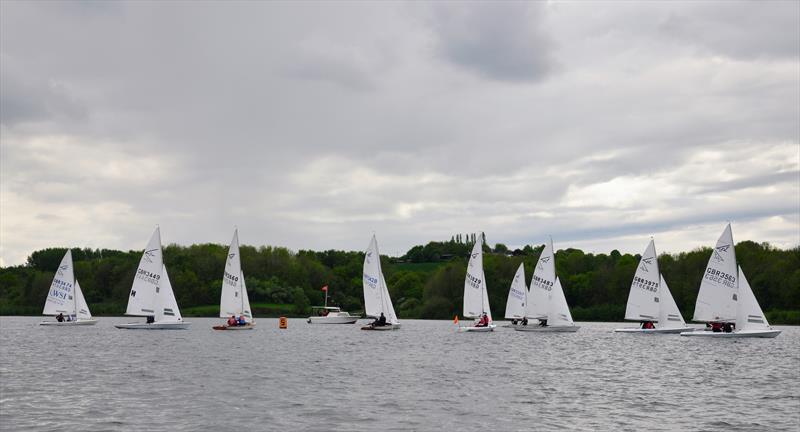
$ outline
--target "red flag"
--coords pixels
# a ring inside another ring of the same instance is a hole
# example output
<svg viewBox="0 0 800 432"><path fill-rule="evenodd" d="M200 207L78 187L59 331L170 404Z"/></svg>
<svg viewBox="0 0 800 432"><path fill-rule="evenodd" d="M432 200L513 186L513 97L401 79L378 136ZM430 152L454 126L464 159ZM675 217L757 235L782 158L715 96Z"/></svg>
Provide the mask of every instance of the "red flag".
<svg viewBox="0 0 800 432"><path fill-rule="evenodd" d="M327 293L328 289L328 286L326 285L321 288L322 291L326 291Z"/></svg>

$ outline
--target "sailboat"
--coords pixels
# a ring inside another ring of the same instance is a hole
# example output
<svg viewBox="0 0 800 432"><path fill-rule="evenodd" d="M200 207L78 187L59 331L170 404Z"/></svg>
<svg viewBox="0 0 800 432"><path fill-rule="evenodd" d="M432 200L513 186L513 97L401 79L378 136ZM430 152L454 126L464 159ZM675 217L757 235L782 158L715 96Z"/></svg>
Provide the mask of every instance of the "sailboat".
<svg viewBox="0 0 800 432"><path fill-rule="evenodd" d="M687 326L663 277L660 273L654 241L651 239L640 261L632 283L626 308L625 319L642 322L642 326L638 328L630 328L616 329L615 332L626 333L679 333L693 330ZM658 322L650 328L645 328L645 323L651 323Z"/></svg>
<svg viewBox="0 0 800 432"><path fill-rule="evenodd" d="M737 338L748 337L773 338L782 332L771 328L741 268L736 261L735 250L730 223L728 224L719 238L710 258L700 286L693 319L697 321L717 324L722 323L735 323L735 330L726 332L718 331L702 331L682 332L680 336Z"/></svg>
<svg viewBox="0 0 800 432"><path fill-rule="evenodd" d="M147 322L120 324L114 326L120 329L143 329L147 330L176 329L187 329L190 323L183 322L166 269L163 263L161 245L160 230L157 226L144 251L136 272L128 300L126 315L141 316L147 316Z"/></svg>
<svg viewBox="0 0 800 432"><path fill-rule="evenodd" d="M220 318L227 318L233 316L237 318L243 316L245 321L245 325L232 325L224 324L211 327L215 330L245 330L254 328L255 322L251 312L250 304L245 283L245 279L241 267L241 261L239 249L238 229L235 229L226 260L226 266L223 276L220 303Z"/></svg>
<svg viewBox="0 0 800 432"><path fill-rule="evenodd" d="M395 330L401 328L393 307L386 282L382 272L377 242L374 234L365 255L363 266L363 286L365 305L365 314L369 317L378 319L382 314L387 322L383 325L378 325L374 323L362 327L361 330Z"/></svg>
<svg viewBox="0 0 800 432"><path fill-rule="evenodd" d="M73 261L71 251L68 249L61 261L52 282L43 310L43 315L49 315L62 317L66 315L66 321L42 321L39 325L58 326L93 325L98 321L93 319L74 273Z"/></svg>
<svg viewBox="0 0 800 432"><path fill-rule="evenodd" d="M575 332L581 327L575 326L559 279L555 272L554 251L551 238L541 254L532 278L528 302L526 306L526 318L539 320L539 325L516 326L515 330L522 331L545 332Z"/></svg>
<svg viewBox="0 0 800 432"><path fill-rule="evenodd" d="M505 318L511 320L511 324L506 325L509 327L516 326L518 321L525 320L525 307L527 302L528 292L525 279L524 263L521 263L512 281L509 291L505 313Z"/></svg>
<svg viewBox="0 0 800 432"><path fill-rule="evenodd" d="M463 307L463 317L477 319L486 314L488 319L488 324L484 326L477 326L477 321L470 326L461 326L457 329L461 332L486 332L493 331L496 325L492 323L491 311L489 304L488 295L483 268L483 252L482 248L483 238L481 235L475 243L468 263L464 286Z"/></svg>

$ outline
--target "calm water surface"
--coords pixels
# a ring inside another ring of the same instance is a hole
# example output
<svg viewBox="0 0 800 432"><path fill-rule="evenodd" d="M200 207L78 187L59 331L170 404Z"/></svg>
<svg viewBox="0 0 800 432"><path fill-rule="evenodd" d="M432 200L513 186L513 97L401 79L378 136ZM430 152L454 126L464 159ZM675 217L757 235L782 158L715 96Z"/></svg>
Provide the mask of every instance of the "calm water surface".
<svg viewBox="0 0 800 432"><path fill-rule="evenodd" d="M0 430L74 431L101 430L191 431L198 430L313 430L317 431L416 430L728 430L800 430L800 327L780 327L784 332L775 339L710 340L661 335L619 335L610 332L621 324L588 323L576 334L530 334L499 327L495 333L456 333L452 322L404 320L402 329L394 332L364 332L355 325L308 325L302 320L290 320L288 330L278 330L276 319L259 319L255 331L215 332L210 328L221 320L190 318L191 331L135 331L114 329L113 323L130 322L132 318L100 318L96 327L52 328L38 326L36 317L1 317L0 322Z"/></svg>

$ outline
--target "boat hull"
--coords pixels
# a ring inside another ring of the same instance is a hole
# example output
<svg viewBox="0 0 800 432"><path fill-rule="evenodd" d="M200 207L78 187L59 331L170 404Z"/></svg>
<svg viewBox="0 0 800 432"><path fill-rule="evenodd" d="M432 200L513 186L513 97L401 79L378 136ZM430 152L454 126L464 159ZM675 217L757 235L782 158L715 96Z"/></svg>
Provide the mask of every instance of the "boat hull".
<svg viewBox="0 0 800 432"><path fill-rule="evenodd" d="M39 323L39 325L46 326L76 326L95 325L97 322L97 320L92 319L88 320L84 320L57 322L59 321L44 321Z"/></svg>
<svg viewBox="0 0 800 432"><path fill-rule="evenodd" d="M690 327L681 327L679 328L657 328L653 329L631 328L623 328L614 330L615 333L623 333L646 334L678 334L684 332L690 332L694 329Z"/></svg>
<svg viewBox="0 0 800 432"><path fill-rule="evenodd" d="M397 330L400 328L400 324L386 324L388 325L380 326L375 326L369 325L363 326L362 325L361 330L379 331L388 331Z"/></svg>
<svg viewBox="0 0 800 432"><path fill-rule="evenodd" d="M565 332L577 332L580 326L548 326L544 327L536 325L529 325L527 326L518 326L513 329L516 331L534 332L545 333L550 333L554 332L558 333Z"/></svg>
<svg viewBox="0 0 800 432"><path fill-rule="evenodd" d="M245 324L247 325L241 326L228 326L227 324L223 325L213 326L212 329L217 330L224 330L228 331L241 330L249 330L254 329L255 325L256 324L250 323Z"/></svg>
<svg viewBox="0 0 800 432"><path fill-rule="evenodd" d="M173 323L169 322L159 323L138 323L116 324L115 327L119 329L144 330L183 330L188 329L190 323L184 322L177 322Z"/></svg>
<svg viewBox="0 0 800 432"><path fill-rule="evenodd" d="M310 324L353 324L360 318L355 316L346 316L324 317L318 317L309 317L307 321Z"/></svg>
<svg viewBox="0 0 800 432"><path fill-rule="evenodd" d="M693 337L722 338L773 338L777 336L781 333L781 330L744 330L740 331L736 331L728 333L722 332L703 331L687 332L680 333L681 336Z"/></svg>
<svg viewBox="0 0 800 432"><path fill-rule="evenodd" d="M490 325L482 327L470 326L463 326L458 328L459 333L460 332L492 332L496 328L496 324L490 324Z"/></svg>

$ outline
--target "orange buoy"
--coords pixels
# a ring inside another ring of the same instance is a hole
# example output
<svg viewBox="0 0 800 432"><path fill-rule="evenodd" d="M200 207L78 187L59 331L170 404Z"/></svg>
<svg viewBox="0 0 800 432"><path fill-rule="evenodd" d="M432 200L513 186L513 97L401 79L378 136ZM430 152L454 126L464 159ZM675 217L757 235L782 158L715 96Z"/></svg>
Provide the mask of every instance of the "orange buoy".
<svg viewBox="0 0 800 432"><path fill-rule="evenodd" d="M286 317L280 317L279 320L279 328L282 329L287 329L288 327L288 321Z"/></svg>
<svg viewBox="0 0 800 432"><path fill-rule="evenodd" d="M458 324L459 322L458 315L455 315L454 320L454 324Z"/></svg>

